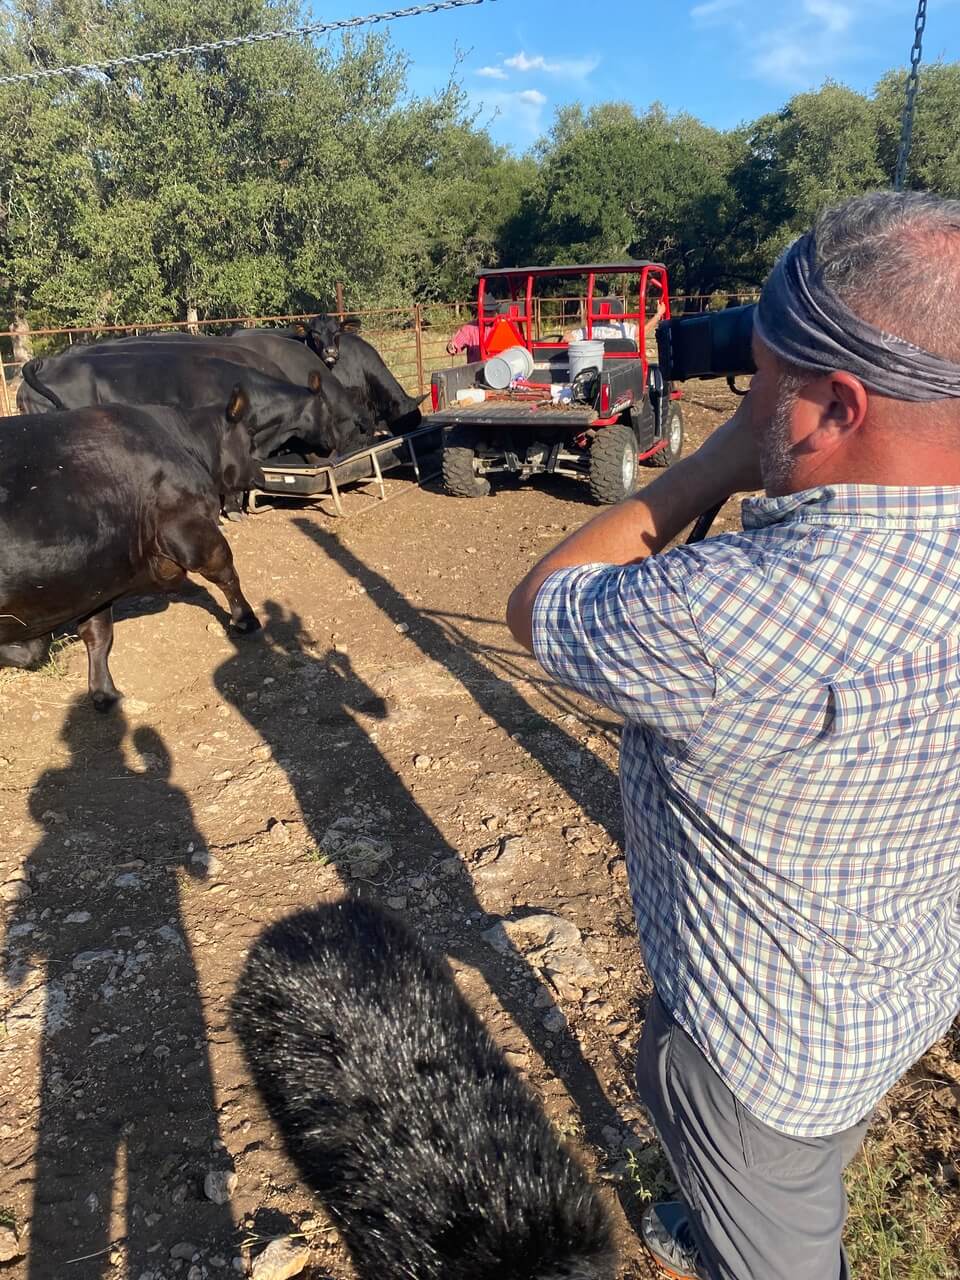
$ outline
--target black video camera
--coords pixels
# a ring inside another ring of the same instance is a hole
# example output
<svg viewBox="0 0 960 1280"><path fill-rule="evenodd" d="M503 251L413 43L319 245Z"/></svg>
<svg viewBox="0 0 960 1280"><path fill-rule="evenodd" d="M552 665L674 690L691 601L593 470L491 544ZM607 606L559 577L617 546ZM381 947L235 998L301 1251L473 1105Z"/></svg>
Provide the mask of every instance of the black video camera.
<svg viewBox="0 0 960 1280"><path fill-rule="evenodd" d="M665 383L683 381L693 378L725 377L735 391L733 380L738 376L757 372L752 352L752 341L756 304L748 304L718 311L674 318L660 324L656 330L661 375Z"/></svg>

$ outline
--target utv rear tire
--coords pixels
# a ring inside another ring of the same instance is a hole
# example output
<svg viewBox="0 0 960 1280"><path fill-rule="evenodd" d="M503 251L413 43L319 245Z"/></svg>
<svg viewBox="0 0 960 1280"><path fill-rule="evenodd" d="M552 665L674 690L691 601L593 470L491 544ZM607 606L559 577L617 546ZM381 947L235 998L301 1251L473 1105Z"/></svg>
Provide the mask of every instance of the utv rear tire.
<svg viewBox="0 0 960 1280"><path fill-rule="evenodd" d="M477 453L472 433L461 431L453 431L445 442L442 451L442 476L445 490L453 496L475 498L487 496L491 490L490 482L477 471Z"/></svg>
<svg viewBox="0 0 960 1280"><path fill-rule="evenodd" d="M684 431L682 411L680 405L677 401L668 401L664 437L667 441L666 447L659 450L648 459L648 466L664 469L668 467L679 458L683 450L684 438Z"/></svg>
<svg viewBox="0 0 960 1280"><path fill-rule="evenodd" d="M632 429L623 423L616 423L600 429L590 448L589 463L589 485L592 496L597 503L607 505L618 503L634 492L637 485L638 451L637 439Z"/></svg>

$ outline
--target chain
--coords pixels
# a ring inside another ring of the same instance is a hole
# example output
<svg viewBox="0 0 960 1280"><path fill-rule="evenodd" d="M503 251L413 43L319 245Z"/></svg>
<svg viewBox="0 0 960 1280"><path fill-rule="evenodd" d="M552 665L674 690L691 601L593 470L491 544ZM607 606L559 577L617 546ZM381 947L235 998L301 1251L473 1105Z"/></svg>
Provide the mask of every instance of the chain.
<svg viewBox="0 0 960 1280"><path fill-rule="evenodd" d="M0 85L38 82L59 77L99 74L130 66L135 66L193 55L234 48L274 40L322 34L482 4L493 0L436 0L436 2L325 23L320 22L234 37L159 51L121 57L101 62L72 65L26 73L0 77Z"/></svg>
<svg viewBox="0 0 960 1280"><path fill-rule="evenodd" d="M915 25L915 38L911 53L911 67L907 80L905 104L902 118L901 135L894 184L895 191L902 191L906 180L907 168L911 149L922 52L922 45L927 13L927 0L918 0L918 8Z"/></svg>

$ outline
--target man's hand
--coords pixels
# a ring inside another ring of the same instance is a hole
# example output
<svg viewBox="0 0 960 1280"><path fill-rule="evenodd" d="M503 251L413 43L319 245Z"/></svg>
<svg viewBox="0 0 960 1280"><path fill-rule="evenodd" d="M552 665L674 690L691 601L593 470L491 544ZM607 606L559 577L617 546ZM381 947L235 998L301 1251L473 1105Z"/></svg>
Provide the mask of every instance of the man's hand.
<svg viewBox="0 0 960 1280"><path fill-rule="evenodd" d="M734 417L711 435L702 447L689 457L679 461L639 493L595 517L542 558L515 588L507 604L507 624L517 641L532 651L532 616L537 593L548 576L559 569L594 563L622 566L658 553L703 512L737 493L762 488L756 428L748 395L741 403Z"/></svg>

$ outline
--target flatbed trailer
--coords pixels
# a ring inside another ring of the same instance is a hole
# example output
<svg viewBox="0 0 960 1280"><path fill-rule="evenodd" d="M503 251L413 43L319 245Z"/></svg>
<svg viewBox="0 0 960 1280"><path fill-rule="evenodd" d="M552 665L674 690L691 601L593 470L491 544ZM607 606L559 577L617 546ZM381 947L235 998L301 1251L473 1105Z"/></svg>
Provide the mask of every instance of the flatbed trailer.
<svg viewBox="0 0 960 1280"><path fill-rule="evenodd" d="M420 428L403 435L386 438L341 458L327 458L292 452L275 456L263 462L264 486L249 493L247 509L252 512L263 509L258 498L274 496L316 498L328 495L332 498L337 515L345 516L340 488L349 483L372 481L380 500L387 500L383 474L405 467L411 467L418 483L439 473L438 451L440 440L437 425L428 417Z"/></svg>

